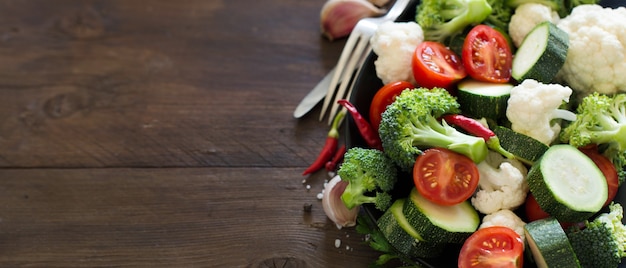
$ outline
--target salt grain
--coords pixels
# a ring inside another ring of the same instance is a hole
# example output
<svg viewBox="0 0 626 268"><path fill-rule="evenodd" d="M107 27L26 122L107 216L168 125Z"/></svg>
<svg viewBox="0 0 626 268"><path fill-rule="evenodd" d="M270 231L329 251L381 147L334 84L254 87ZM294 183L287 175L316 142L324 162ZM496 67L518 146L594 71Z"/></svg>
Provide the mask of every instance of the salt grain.
<svg viewBox="0 0 626 268"><path fill-rule="evenodd" d="M335 242L335 247L338 248L341 246L341 240L340 239L336 239Z"/></svg>

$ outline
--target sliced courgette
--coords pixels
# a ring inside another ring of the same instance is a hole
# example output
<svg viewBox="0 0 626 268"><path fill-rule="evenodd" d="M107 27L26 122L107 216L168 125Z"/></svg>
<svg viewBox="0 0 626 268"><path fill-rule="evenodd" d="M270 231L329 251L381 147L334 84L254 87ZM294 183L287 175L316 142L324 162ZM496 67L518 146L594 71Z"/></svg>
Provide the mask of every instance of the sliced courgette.
<svg viewBox="0 0 626 268"><path fill-rule="evenodd" d="M466 201L456 205L448 206L444 206L436 204L422 197L417 190L413 189L403 207L403 212L409 224L422 236L425 241L436 243L461 243L475 231L477 230L480 223L478 213L470 203Z"/></svg>
<svg viewBox="0 0 626 268"><path fill-rule="evenodd" d="M550 215L564 222L579 222L587 219L600 210L607 199L607 182L602 172L590 158L573 146L566 144L552 145L544 154L530 169L527 176L529 188L541 208Z"/></svg>
<svg viewBox="0 0 626 268"><path fill-rule="evenodd" d="M531 222L524 226L526 240L528 247L532 253L533 258L538 268L550 267L551 268L575 268L581 266L569 241L559 222L553 217L547 218Z"/></svg>
<svg viewBox="0 0 626 268"><path fill-rule="evenodd" d="M377 225L387 240L400 252L410 257L429 258L439 256L443 251L445 244L441 243L434 243L425 241L417 231L409 224L402 211L406 199L397 199L392 205L377 221Z"/></svg>
<svg viewBox="0 0 626 268"><path fill-rule="evenodd" d="M494 83L479 81L472 79L467 79L462 81L458 84L457 99L461 107L462 113L468 116L479 119L482 118L497 120L506 116L507 103L513 85L509 83Z"/></svg>
<svg viewBox="0 0 626 268"><path fill-rule="evenodd" d="M569 37L567 33L559 28L552 22L547 21L539 24L532 29L524 39L515 54L512 64L512 76L515 80L520 81L527 79L533 79L545 83L550 83L554 78L565 62L569 45Z"/></svg>
<svg viewBox="0 0 626 268"><path fill-rule="evenodd" d="M538 160L548 149L549 147L543 143L529 136L516 132L509 128L501 126L496 126L493 130L499 139L502 147L506 150L514 155L519 160L527 164L531 164Z"/></svg>

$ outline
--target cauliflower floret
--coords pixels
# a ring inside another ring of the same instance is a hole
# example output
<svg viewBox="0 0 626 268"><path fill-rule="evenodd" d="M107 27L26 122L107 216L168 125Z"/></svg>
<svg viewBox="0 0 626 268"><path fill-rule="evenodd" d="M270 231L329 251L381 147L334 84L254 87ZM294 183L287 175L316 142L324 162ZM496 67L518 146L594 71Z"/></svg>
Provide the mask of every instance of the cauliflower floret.
<svg viewBox="0 0 626 268"><path fill-rule="evenodd" d="M381 79L384 84L396 81L408 81L415 84L415 80L413 76L411 64L412 59L412 55L419 44L424 41L424 34L422 29L416 22L386 22L379 26L370 40L371 45L374 52L378 57L375 63L377 76Z"/></svg>
<svg viewBox="0 0 626 268"><path fill-rule="evenodd" d="M558 123L553 122L554 119L564 119L570 121L576 120L576 115L570 111L558 108L565 102L568 102L572 92L571 88L557 84L544 84L535 80L527 79L520 84L514 87L511 91L506 112L507 117L511 123L511 128L515 131L533 138L547 145L553 142L560 132L561 128Z"/></svg>
<svg viewBox="0 0 626 268"><path fill-rule="evenodd" d="M537 25L543 22L548 21L556 24L560 18L557 12L552 10L551 8L545 5L537 3L526 3L518 6L513 14L509 23L509 35L515 46L519 47L527 34Z"/></svg>
<svg viewBox="0 0 626 268"><path fill-rule="evenodd" d="M507 227L513 230L518 234L519 234L523 241L525 241L524 227L526 223L518 216L510 210L505 209L486 215L478 229L494 226L502 226Z"/></svg>
<svg viewBox="0 0 626 268"><path fill-rule="evenodd" d="M602 7L598 5L581 5L574 8L571 14L559 21L556 25L569 34L569 48L567 57L564 65L557 76L559 80L568 84L581 98L595 91L606 94L626 92L626 43L626 8L622 7L614 9Z"/></svg>
<svg viewBox="0 0 626 268"><path fill-rule="evenodd" d="M499 153L490 151L486 159L477 165L480 179L477 192L471 199L472 205L479 211L484 214L489 214L504 209L515 209L524 203L529 189L525 178L527 174L527 169L519 160L505 158Z"/></svg>

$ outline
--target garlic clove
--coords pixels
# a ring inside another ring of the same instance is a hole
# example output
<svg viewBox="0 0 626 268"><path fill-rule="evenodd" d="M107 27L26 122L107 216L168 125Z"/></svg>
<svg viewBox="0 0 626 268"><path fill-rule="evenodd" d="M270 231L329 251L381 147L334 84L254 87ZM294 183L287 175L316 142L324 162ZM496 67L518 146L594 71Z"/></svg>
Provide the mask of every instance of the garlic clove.
<svg viewBox="0 0 626 268"><path fill-rule="evenodd" d="M351 227L356 225L356 221L359 211L359 206L349 209L348 209L340 198L349 182L341 180L338 174L327 183L323 192L323 196L322 201L323 209L328 218L335 223L338 229L345 227Z"/></svg>
<svg viewBox="0 0 626 268"><path fill-rule="evenodd" d="M320 17L322 34L332 41L349 35L359 20L366 17L373 17L383 15L386 10L379 8L367 0L329 0L322 6Z"/></svg>

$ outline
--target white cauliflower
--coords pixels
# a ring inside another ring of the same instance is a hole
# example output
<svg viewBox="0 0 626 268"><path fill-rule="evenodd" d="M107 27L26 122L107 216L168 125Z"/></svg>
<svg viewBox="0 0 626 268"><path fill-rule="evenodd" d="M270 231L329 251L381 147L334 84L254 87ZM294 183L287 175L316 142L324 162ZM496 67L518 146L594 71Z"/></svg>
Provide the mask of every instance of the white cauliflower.
<svg viewBox="0 0 626 268"><path fill-rule="evenodd" d="M518 6L511 17L509 24L509 35L515 46L519 47L527 34L537 25L543 22L548 21L556 24L560 20L558 13L546 5L535 3L526 3Z"/></svg>
<svg viewBox="0 0 626 268"><path fill-rule="evenodd" d="M484 214L490 214L503 209L515 209L525 202L526 197L529 190L527 182L525 180L527 173L526 167L519 160L505 158L499 153L490 151L486 159L477 165L479 172L479 183L477 192L471 199L471 204L479 211Z"/></svg>
<svg viewBox="0 0 626 268"><path fill-rule="evenodd" d="M486 215L478 229L494 226L502 226L507 227L513 230L518 234L519 234L523 241L525 241L524 227L526 223L518 216L510 210L505 209Z"/></svg>
<svg viewBox="0 0 626 268"><path fill-rule="evenodd" d="M626 8L622 7L614 9L602 7L598 5L581 5L574 8L570 14L558 22L557 26L569 34L569 48L565 64L556 78L568 84L577 93L579 97L583 97L594 91L606 94L626 92Z"/></svg>
<svg viewBox="0 0 626 268"><path fill-rule="evenodd" d="M411 63L413 54L417 46L424 41L424 34L422 29L416 22L386 22L379 26L370 40L371 45L374 52L378 57L375 63L377 76L381 79L384 84L396 81L408 81L415 84L415 80L413 76Z"/></svg>
<svg viewBox="0 0 626 268"><path fill-rule="evenodd" d="M552 120L559 119L564 119L570 121L576 120L576 115L570 111L558 108L565 102L568 102L572 92L571 88L557 84L544 84L535 80L527 79L520 84L512 88L506 112L507 117L511 123L511 128L515 131L533 138L549 146L557 137L561 129L560 125Z"/></svg>

